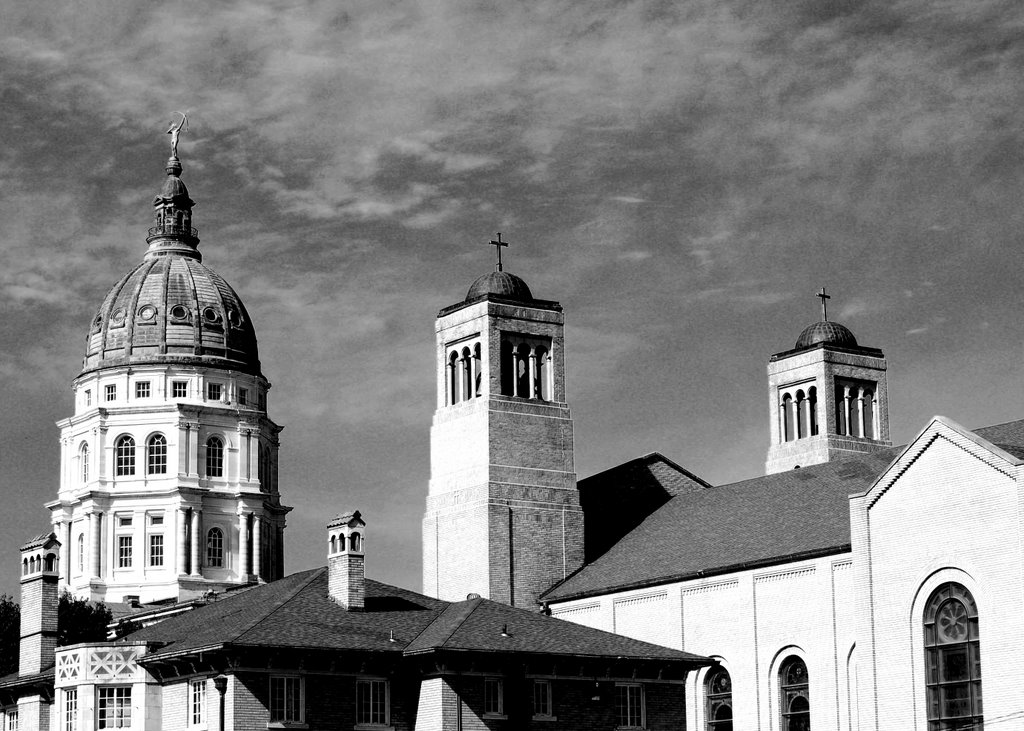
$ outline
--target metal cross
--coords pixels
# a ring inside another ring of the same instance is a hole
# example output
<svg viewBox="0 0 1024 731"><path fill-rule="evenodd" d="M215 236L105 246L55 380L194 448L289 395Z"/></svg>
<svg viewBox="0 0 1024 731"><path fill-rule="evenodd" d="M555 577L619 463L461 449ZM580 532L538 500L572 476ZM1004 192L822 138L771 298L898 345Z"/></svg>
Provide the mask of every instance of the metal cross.
<svg viewBox="0 0 1024 731"><path fill-rule="evenodd" d="M501 238L502 234L498 232L496 241L490 241L489 244L496 247L497 255L496 271L502 271L501 247L509 247L509 242L504 242Z"/></svg>
<svg viewBox="0 0 1024 731"><path fill-rule="evenodd" d="M821 299L822 309L822 321L827 321L827 309L826 300L831 299L831 296L825 293L825 289L823 286L820 291L815 295Z"/></svg>

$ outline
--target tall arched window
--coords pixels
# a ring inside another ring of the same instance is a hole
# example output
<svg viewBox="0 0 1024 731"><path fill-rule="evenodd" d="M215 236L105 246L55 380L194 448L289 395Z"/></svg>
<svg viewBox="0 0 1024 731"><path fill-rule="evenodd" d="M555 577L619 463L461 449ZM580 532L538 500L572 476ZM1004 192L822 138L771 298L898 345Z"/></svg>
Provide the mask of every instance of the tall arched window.
<svg viewBox="0 0 1024 731"><path fill-rule="evenodd" d="M207 540L207 566L219 568L224 566L224 548L223 533L220 528L214 527L208 531Z"/></svg>
<svg viewBox="0 0 1024 731"><path fill-rule="evenodd" d="M793 407L793 400L791 395L787 393L783 397L781 405L781 409L783 441L789 442L795 440L795 422L796 418Z"/></svg>
<svg viewBox="0 0 1024 731"><path fill-rule="evenodd" d="M545 347L540 346L535 350L536 364L536 372L533 397L542 400L549 400L548 394L550 355Z"/></svg>
<svg viewBox="0 0 1024 731"><path fill-rule="evenodd" d="M223 441L217 436L210 436L206 443L206 477L223 477L223 467L224 445Z"/></svg>
<svg viewBox="0 0 1024 731"><path fill-rule="evenodd" d="M808 397L807 401L809 412L808 414L810 427L809 432L812 437L818 434L817 399L817 388L812 386L808 390Z"/></svg>
<svg viewBox="0 0 1024 731"><path fill-rule="evenodd" d="M124 435L117 439L115 443L115 472L116 476L131 476L135 474L135 442L132 436Z"/></svg>
<svg viewBox="0 0 1024 731"><path fill-rule="evenodd" d="M878 438L875 432L875 400L874 393L870 390L866 389L862 391L863 407L863 436L867 438L876 439Z"/></svg>
<svg viewBox="0 0 1024 731"><path fill-rule="evenodd" d="M87 443L83 442L80 447L79 452L79 461L81 484L87 484L89 479L89 448Z"/></svg>
<svg viewBox="0 0 1024 731"><path fill-rule="evenodd" d="M474 347L473 358L473 385L473 396L478 398L481 394L482 388L482 369L481 346L478 342Z"/></svg>
<svg viewBox="0 0 1024 731"><path fill-rule="evenodd" d="M83 573L85 568L85 543L83 534L79 534L77 541L77 565L79 574Z"/></svg>
<svg viewBox="0 0 1024 731"><path fill-rule="evenodd" d="M723 668L718 668L708 674L705 686L706 700L706 728L710 731L733 731L732 692L730 674Z"/></svg>
<svg viewBox="0 0 1024 731"><path fill-rule="evenodd" d="M808 673L804 662L800 657L792 656L784 661L779 670L780 704L780 723L781 731L810 731L810 725Z"/></svg>
<svg viewBox="0 0 1024 731"><path fill-rule="evenodd" d="M453 405L457 403L461 400L461 385L458 353L453 351L449 357L447 369L449 393L449 405Z"/></svg>
<svg viewBox="0 0 1024 731"><path fill-rule="evenodd" d="M929 731L944 729L981 729L983 724L979 629L977 606L970 592L959 584L947 583L934 590L926 606L923 616L928 725Z"/></svg>
<svg viewBox="0 0 1024 731"><path fill-rule="evenodd" d="M147 474L165 474L167 471L167 440L162 434L155 434L148 439L147 446Z"/></svg>

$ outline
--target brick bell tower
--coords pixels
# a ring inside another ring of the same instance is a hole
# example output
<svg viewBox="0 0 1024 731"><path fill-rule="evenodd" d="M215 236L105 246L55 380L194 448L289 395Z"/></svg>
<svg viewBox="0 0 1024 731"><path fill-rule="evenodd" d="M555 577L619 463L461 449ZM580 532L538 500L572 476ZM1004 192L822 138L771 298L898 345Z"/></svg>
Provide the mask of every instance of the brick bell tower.
<svg viewBox="0 0 1024 731"><path fill-rule="evenodd" d="M887 363L882 350L860 345L851 331L839 323L828 320L826 303L829 298L823 287L817 295L822 301L822 320L809 326L802 331L793 349L772 355L768 365L771 444L766 461L766 473L770 474L890 447L888 416Z"/></svg>
<svg viewBox="0 0 1024 731"><path fill-rule="evenodd" d="M461 600L471 593L516 606L532 607L541 593L579 567L583 559L583 516L576 487L573 451L573 426L565 394L564 315L558 302L535 299L524 280L502 270L500 233L495 243L499 259L495 271L476 279L464 300L441 310L436 320L437 404L431 431L431 476L423 525L424 593L446 600Z"/></svg>

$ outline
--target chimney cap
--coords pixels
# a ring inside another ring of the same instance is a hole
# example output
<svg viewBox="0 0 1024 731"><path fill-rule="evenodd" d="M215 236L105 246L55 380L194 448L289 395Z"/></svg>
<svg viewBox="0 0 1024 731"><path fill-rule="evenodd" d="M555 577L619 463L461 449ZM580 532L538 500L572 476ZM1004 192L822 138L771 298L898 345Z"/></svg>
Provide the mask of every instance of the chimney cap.
<svg viewBox="0 0 1024 731"><path fill-rule="evenodd" d="M53 544L60 545L60 544L54 532L47 533L41 534L20 547L20 551L25 551L40 548L50 548Z"/></svg>

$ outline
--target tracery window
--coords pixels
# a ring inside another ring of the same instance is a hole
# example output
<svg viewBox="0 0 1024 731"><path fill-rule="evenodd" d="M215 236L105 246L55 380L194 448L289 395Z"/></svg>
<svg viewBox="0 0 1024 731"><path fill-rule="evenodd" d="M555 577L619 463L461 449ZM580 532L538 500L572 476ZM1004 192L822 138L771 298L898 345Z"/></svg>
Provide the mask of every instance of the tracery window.
<svg viewBox="0 0 1024 731"><path fill-rule="evenodd" d="M952 729L974 730L983 728L979 628L977 606L970 592L959 584L947 583L935 590L926 605L923 618L928 725L929 731Z"/></svg>
<svg viewBox="0 0 1024 731"><path fill-rule="evenodd" d="M135 443L134 438L129 435L123 435L116 440L115 447L115 472L116 476L131 476L135 474Z"/></svg>
<svg viewBox="0 0 1024 731"><path fill-rule="evenodd" d="M779 675L781 721L780 726L782 731L810 731L809 681L806 665L802 659L794 655L785 660L780 668Z"/></svg>
<svg viewBox="0 0 1024 731"><path fill-rule="evenodd" d="M207 440L206 447L206 473L207 477L223 477L223 464L224 442L218 437L212 436Z"/></svg>
<svg viewBox="0 0 1024 731"><path fill-rule="evenodd" d="M719 668L710 672L705 683L706 705L706 727L708 731L733 731L732 691L730 674L723 668Z"/></svg>
<svg viewBox="0 0 1024 731"><path fill-rule="evenodd" d="M223 533L219 527L213 527L208 531L207 538L207 566L219 568L224 566L224 546Z"/></svg>
<svg viewBox="0 0 1024 731"><path fill-rule="evenodd" d="M165 474L167 471L167 440L162 434L155 434L149 438L147 445L147 474Z"/></svg>

